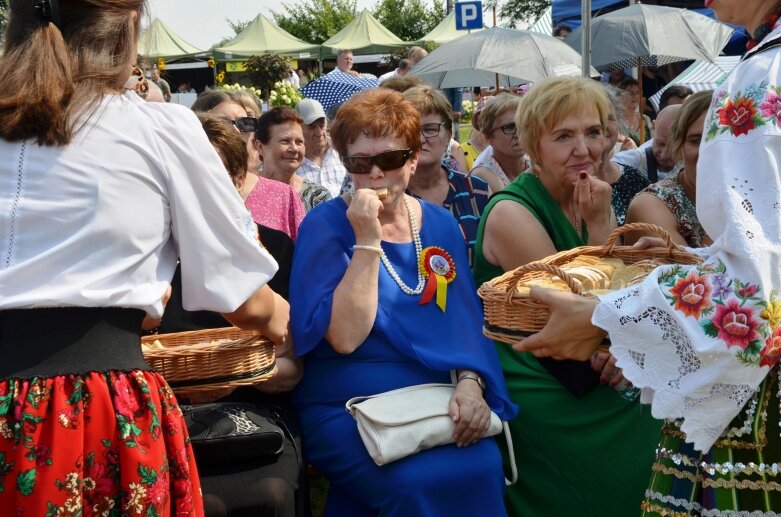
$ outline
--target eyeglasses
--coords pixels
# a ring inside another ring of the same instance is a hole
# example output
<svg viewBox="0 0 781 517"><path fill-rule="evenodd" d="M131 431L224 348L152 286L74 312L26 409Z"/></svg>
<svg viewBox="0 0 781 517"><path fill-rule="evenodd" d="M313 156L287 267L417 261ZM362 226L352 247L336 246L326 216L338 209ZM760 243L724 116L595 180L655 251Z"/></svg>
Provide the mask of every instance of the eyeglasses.
<svg viewBox="0 0 781 517"><path fill-rule="evenodd" d="M421 133L426 137L435 137L439 135L441 128L447 123L443 122L441 123L428 123L421 126Z"/></svg>
<svg viewBox="0 0 781 517"><path fill-rule="evenodd" d="M516 133L517 132L517 128L515 123L513 122L514 123L509 123L499 127L493 129L494 132L498 129L502 131L505 135L512 135Z"/></svg>
<svg viewBox="0 0 781 517"><path fill-rule="evenodd" d="M370 173L373 165L375 165L385 172L397 169L403 166L412 155L413 149L399 149L384 152L374 156L350 156L342 158L343 164L348 171L353 174L366 174Z"/></svg>
<svg viewBox="0 0 781 517"><path fill-rule="evenodd" d="M252 132L256 131L257 127L257 119L253 117L241 117L234 120L228 117L220 117L225 121L235 126L239 131L243 133Z"/></svg>

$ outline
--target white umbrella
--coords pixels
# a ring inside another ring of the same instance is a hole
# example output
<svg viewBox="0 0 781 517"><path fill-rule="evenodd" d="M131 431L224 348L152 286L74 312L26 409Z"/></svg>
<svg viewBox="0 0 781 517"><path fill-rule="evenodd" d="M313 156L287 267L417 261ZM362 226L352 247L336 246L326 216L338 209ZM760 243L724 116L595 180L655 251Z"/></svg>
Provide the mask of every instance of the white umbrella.
<svg viewBox="0 0 781 517"><path fill-rule="evenodd" d="M696 92L708 90L715 90L724 80L731 70L740 62L741 56L722 56L715 58L713 63L702 60L695 62L654 95L648 99L657 111L659 107L659 100L666 89L674 85L678 85L685 86Z"/></svg>
<svg viewBox="0 0 781 517"><path fill-rule="evenodd" d="M638 4L595 17L591 22L591 64L599 70L631 68L638 65L638 58L644 66L657 66L680 61L702 59L710 61L717 57L730 38L733 30L726 25L694 11L678 8L651 5ZM582 44L582 28L578 28L564 40L579 52Z"/></svg>
<svg viewBox="0 0 781 517"><path fill-rule="evenodd" d="M465 35L440 46L414 67L413 73L436 88L476 86L515 86L531 82L537 82L547 77L571 75L580 75L581 56L564 42L551 36L521 30L493 27L474 33ZM595 76L599 73L593 70Z"/></svg>

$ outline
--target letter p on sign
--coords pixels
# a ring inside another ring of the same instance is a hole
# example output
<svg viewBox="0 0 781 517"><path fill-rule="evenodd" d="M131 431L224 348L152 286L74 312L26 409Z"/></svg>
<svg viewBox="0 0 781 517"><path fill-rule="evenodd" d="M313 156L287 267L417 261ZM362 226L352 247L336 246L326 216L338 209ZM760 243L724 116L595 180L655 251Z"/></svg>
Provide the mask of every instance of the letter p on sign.
<svg viewBox="0 0 781 517"><path fill-rule="evenodd" d="M483 28L482 11L482 3L478 1L472 2L459 2L454 5L455 15L455 24L457 30L474 30Z"/></svg>

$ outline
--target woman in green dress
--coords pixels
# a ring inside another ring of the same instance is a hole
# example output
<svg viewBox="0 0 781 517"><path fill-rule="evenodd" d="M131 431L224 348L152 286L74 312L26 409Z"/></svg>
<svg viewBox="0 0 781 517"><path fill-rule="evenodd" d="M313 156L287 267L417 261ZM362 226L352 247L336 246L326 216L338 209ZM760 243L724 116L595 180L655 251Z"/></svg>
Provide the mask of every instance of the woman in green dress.
<svg viewBox="0 0 781 517"><path fill-rule="evenodd" d="M519 416L510 422L520 477L518 484L508 489L506 500L509 515L552 517L567 516L623 517L637 514L662 424L654 420L647 409L636 402L623 398L611 385L622 379L605 357L592 357L592 362L539 360L530 354L516 352L508 344L496 343L512 399L522 407ZM606 141L604 134L609 102L602 88L588 79L558 78L542 82L522 99L515 120L522 143L534 162L533 170L522 174L489 202L480 225L475 250L474 273L478 284L525 264L580 245L602 245L616 224L611 207L611 187L595 177Z"/></svg>
<svg viewBox="0 0 781 517"><path fill-rule="evenodd" d="M698 250L703 264L662 266L651 272L641 284L591 299L534 287L530 293L550 307L551 317L543 330L515 346L538 357L588 358L608 333L612 352L628 379L642 390L641 402L650 404L655 415L666 420L651 472L653 477L641 506L646 516L781 516L781 395L779 388L781 349L781 147L781 5L778 0L705 0L721 21L744 26L752 37L743 58L715 91L705 119L696 168L708 181L697 181L696 199L697 219L714 243Z"/></svg>

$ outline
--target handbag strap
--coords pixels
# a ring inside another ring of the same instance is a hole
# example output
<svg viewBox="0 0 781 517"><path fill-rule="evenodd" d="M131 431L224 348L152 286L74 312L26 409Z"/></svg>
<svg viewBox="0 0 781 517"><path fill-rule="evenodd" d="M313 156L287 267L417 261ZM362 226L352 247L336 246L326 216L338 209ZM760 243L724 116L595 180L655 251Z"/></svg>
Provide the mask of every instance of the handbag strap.
<svg viewBox="0 0 781 517"><path fill-rule="evenodd" d="M514 448L508 422L506 421L502 421L503 429L507 444L511 471L511 478L509 479L505 478L505 486L511 486L517 482L518 476L517 467L514 452Z"/></svg>

